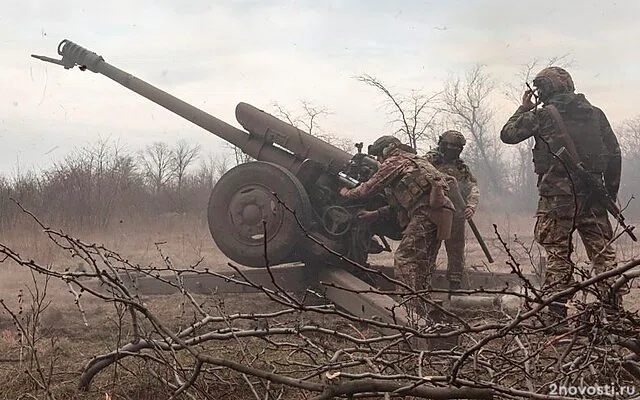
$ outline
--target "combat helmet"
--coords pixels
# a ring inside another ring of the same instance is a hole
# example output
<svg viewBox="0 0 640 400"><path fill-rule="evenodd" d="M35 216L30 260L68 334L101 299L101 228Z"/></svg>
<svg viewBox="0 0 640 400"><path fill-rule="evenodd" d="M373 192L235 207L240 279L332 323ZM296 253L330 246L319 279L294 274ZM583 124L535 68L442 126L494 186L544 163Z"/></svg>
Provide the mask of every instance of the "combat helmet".
<svg viewBox="0 0 640 400"><path fill-rule="evenodd" d="M538 89L539 96L542 101L548 100L553 94L562 93L572 93L575 89L574 83L570 74L563 68L555 66L550 66L540 71L536 76L533 81L534 86Z"/></svg>
<svg viewBox="0 0 640 400"><path fill-rule="evenodd" d="M460 147L464 147L466 143L466 140L464 136L461 132L454 130L448 130L441 134L439 138L439 144L444 143L448 143Z"/></svg>
<svg viewBox="0 0 640 400"><path fill-rule="evenodd" d="M393 136L389 135L385 135L378 138L372 144L368 146L368 154L372 156L384 156L383 150L389 147L394 148L398 147L402 144L399 139Z"/></svg>
<svg viewBox="0 0 640 400"><path fill-rule="evenodd" d="M466 140L463 134L458 131L454 130L448 130L440 135L438 143L438 149L439 153L443 156L445 161L450 162L458 159L466 143Z"/></svg>

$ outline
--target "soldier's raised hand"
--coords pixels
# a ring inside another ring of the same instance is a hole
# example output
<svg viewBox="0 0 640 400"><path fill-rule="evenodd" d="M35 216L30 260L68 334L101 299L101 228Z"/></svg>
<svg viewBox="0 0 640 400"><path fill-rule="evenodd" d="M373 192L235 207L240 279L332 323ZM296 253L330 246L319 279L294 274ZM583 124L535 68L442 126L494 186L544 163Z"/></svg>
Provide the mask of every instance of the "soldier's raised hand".
<svg viewBox="0 0 640 400"><path fill-rule="evenodd" d="M538 103L533 101L533 98L534 94L532 90L527 89L524 93L522 99L522 107L523 107L528 111L534 108L535 108Z"/></svg>

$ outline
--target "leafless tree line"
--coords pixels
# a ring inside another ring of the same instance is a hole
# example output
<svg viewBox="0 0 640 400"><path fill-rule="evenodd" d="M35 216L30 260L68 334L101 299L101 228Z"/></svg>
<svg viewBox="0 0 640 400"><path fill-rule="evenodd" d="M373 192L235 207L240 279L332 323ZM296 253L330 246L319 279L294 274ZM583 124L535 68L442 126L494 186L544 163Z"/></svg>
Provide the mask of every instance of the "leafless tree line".
<svg viewBox="0 0 640 400"><path fill-rule="evenodd" d="M227 157L202 154L200 146L180 140L171 146L164 142L153 143L138 152L128 151L125 145L107 140L100 140L92 144L76 150L41 173L31 172L0 179L0 227L4 230L15 228L18 219L9 199L13 197L50 221L63 226L81 226L89 228L105 228L124 219L142 216L155 216L168 213L190 213L203 215L210 191L217 180L234 163Z"/></svg>
<svg viewBox="0 0 640 400"><path fill-rule="evenodd" d="M499 142L499 137L496 133L496 123L491 101L499 86L497 80L489 73L484 65L478 64L457 75L452 75L442 84L442 89L433 93L426 93L412 89L409 94L397 93L377 78L367 75L359 75L356 79L372 87L381 93L390 112L390 121L394 129L392 133L420 152L425 152L437 145L438 136L446 130L453 129L461 131L467 138L467 145L463 155L466 162L470 165L485 189L485 193L498 197L518 192L512 188L530 184L530 175L521 170L522 174L513 174L509 166L509 160L504 157L505 149ZM510 180L503 179L509 175Z"/></svg>
<svg viewBox="0 0 640 400"><path fill-rule="evenodd" d="M639 115L614 125L614 129L621 139L621 149L623 156L623 178L621 184L621 191L629 195L637 195L640 191L640 181L635 178L635 173L640 167L640 115ZM630 215L640 215L640 207L636 203L638 202L631 202L628 207Z"/></svg>
<svg viewBox="0 0 640 400"><path fill-rule="evenodd" d="M180 268L173 265L169 254L163 254L163 264L147 266L135 265L112 249L89 243L41 223L33 214L19 206L39 225L46 237L84 265L80 270L41 264L0 243L3 261L10 261L50 281L59 281L68 286L80 316L85 317L84 305L90 297L112 305L119 318L118 335L113 350L90 358L81 372L71 377L81 390L89 390L98 375L111 374L119 379L131 375L141 380L150 375L175 398L203 399L214 398L224 386L253 399L301 398L318 400L339 398L522 399L580 399L580 393L563 394L558 387L624 391L616 398L632 398L640 379L640 318L637 312L604 309L597 295L598 283L610 277L616 277L615 291L640 276L637 259L597 276L589 275L575 286L553 296L541 292L529 280L514 254L528 251L527 247L505 248L510 257L507 263L522 282L519 288L459 290L459 294L501 294L517 301L517 307L454 314L434 304L427 293L416 291L382 273L360 265L353 265L394 285L395 290L369 289L369 293L393 296L399 305L418 299L443 312L440 317L421 317L408 324L354 316L331 304L323 292L332 282L315 285L300 293L287 292L275 282L269 287L250 281L238 266L228 263L236 274L226 279L255 291L262 308L249 310L246 303L233 305L232 296L211 292L202 296L190 292L184 283L187 276L222 276L217 272L196 265ZM34 285L30 298L22 302L32 312L24 313L0 302L21 336L20 349L30 355L29 377L48 399L56 399L56 382L50 378L54 362L36 351L38 313L46 299L46 286ZM152 310L136 283L143 278L174 287L180 299L181 319L177 324L158 310ZM535 322L541 311L553 301L569 293L575 295L567 329L546 332ZM265 273L276 273L265 257ZM89 325L84 329L102 329Z"/></svg>
<svg viewBox="0 0 640 400"><path fill-rule="evenodd" d="M78 150L42 173L29 172L11 177L0 177L0 230L14 227L16 216L8 201L9 197L16 198L51 222L104 228L116 221L136 215L175 213L193 213L204 216L206 202L213 184L228 168L252 160L238 148L230 144L225 154L215 156L203 154L199 145L180 141L172 145L162 142L150 144L140 152L131 153L122 144L99 141L94 145ZM531 165L531 143L527 141L516 146L504 146L499 140L498 131L504 122L496 120L492 102L493 96L500 92L517 107L525 83L530 81L534 72L547 65L572 66L572 61L567 54L544 61L536 58L518 70L514 80L500 81L482 65L475 65L458 75L451 75L437 92L429 93L413 89L407 93L397 92L379 78L364 74L355 78L379 92L384 103L388 107L391 132L421 152L425 152L436 145L438 135L447 129L457 129L464 133L468 140L463 156L479 179L485 204L499 202L501 208L516 211L529 211L535 207L536 178ZM351 153L356 150L352 140L324 128L323 123L333 112L328 108L303 99L297 107L290 108L279 103L272 103L273 114L287 122ZM637 169L640 149L640 116L626 121L612 121L623 151L623 179L621 189L621 201L625 202L640 191L640 185L631 172ZM632 201L624 212L632 218L640 215L640 206Z"/></svg>

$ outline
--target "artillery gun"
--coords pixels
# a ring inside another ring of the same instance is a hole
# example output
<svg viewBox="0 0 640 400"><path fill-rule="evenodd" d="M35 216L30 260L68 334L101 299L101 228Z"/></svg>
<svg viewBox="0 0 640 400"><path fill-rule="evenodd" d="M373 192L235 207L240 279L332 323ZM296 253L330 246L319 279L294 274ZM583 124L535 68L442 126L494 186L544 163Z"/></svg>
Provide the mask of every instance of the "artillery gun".
<svg viewBox="0 0 640 400"><path fill-rule="evenodd" d="M255 160L235 166L221 177L212 190L208 205L208 225L214 242L228 258L242 265L253 267L298 262L323 262L342 264L342 256L361 264L365 264L369 254L391 250L385 238L396 240L401 238L401 229L395 220L380 220L372 224L359 221L356 215L361 210L377 208L386 202L381 195L365 200L345 200L337 193L342 186L352 187L369 178L379 168L379 163L361 152L362 143L357 143L357 153L350 154L249 104L242 102L237 105L235 111L237 121L246 131L237 128L134 76L106 62L102 56L65 39L58 46L59 59L36 55L31 56L70 69L76 66L83 71L88 70L105 76L234 145Z"/></svg>

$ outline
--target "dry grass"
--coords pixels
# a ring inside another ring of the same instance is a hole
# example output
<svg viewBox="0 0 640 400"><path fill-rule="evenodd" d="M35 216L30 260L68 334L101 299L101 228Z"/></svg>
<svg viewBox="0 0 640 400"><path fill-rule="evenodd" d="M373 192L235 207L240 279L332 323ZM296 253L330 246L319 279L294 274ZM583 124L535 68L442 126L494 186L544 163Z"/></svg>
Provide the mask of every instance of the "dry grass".
<svg viewBox="0 0 640 400"><path fill-rule="evenodd" d="M109 368L95 379L88 393L77 390L79 375L88 361L94 356L112 351L128 337L130 326L122 325L113 306L91 298L85 298L82 303L88 326L84 322L67 287L61 282L49 281L46 300L49 304L42 313L37 335L39 356L46 371L52 370L52 391L56 398L75 399L91 399L104 398L106 392L114 399L137 399L168 398L169 392L148 373L129 374L121 368ZM86 242L101 244L116 251L133 262L143 265L162 263L157 247L159 242L165 255L170 256L177 267L190 266L202 259L202 266L223 271L230 271L226 259L212 241L205 222L173 215L153 221L124 221L107 231L87 232L79 229L69 233L81 238ZM36 387L26 371L34 372L30 359L20 352L20 338L8 314L4 311L0 316L0 356L0 399L15 399L28 393L36 398L46 398L45 393ZM494 271L510 270L505 263L508 257L496 236L492 225L496 224L501 234L523 265L530 265L529 254L524 250L532 245L533 216L517 216L495 213L478 215L476 222L497 262L485 266ZM77 262L58 248L26 217L22 230L3 233L0 241L24 256L56 269L73 268ZM44 277L33 277L27 269L5 262L0 265L0 296L11 309L23 318L29 314L29 289L44 285ZM151 309L158 312L170 325L178 327L187 318L176 305L180 301L178 296L158 296L144 299ZM262 311L268 305L256 295L244 295L240 297L227 296L225 302L229 311ZM239 399L249 398L251 394L239 390L236 385L221 383L207 388L213 398ZM468 230L467 260L469 265L484 265L486 260L472 233ZM633 258L637 252L624 237L618 253L625 259ZM640 299L638 292L634 291L624 302L637 310ZM372 262L392 263L389 253L371 257ZM215 350L221 356L238 356L233 351L221 346ZM143 372L145 366L136 361L127 363L127 368ZM446 254L443 248L439 257L440 269L446 265ZM533 245L532 258L537 262L538 252ZM579 258L584 259L583 249L578 248ZM23 298L22 303L18 300L21 291ZM285 398L294 398L292 393Z"/></svg>
<svg viewBox="0 0 640 400"><path fill-rule="evenodd" d="M139 220L123 221L104 231L88 231L81 228L63 229L65 233L81 239L86 243L93 243L107 247L126 257L134 263L146 264L158 262L161 258L158 250L158 246L171 257L177 266L188 266L203 258L207 264L216 265L226 262L212 240L206 222L187 215L185 216L172 214L160 217L154 220ZM24 215L21 229L0 233L0 240L16 251L44 264L68 265L72 260L43 234L40 228L28 217Z"/></svg>
<svg viewBox="0 0 640 400"><path fill-rule="evenodd" d="M124 364L129 372L120 367L107 368L95 378L89 391L82 391L77 388L80 375L85 365L93 356L111 352L130 338L131 328L128 323L119 320L113 306L95 301L83 302L88 326L84 325L83 319L78 311L71 307L52 305L42 313L42 323L38 333L39 340L38 348L43 370L48 371L51 365L53 370L51 390L55 398L76 399L90 399L103 398L106 392L114 399L144 399L167 398L172 394L158 381L145 371L148 366L138 360L127 360ZM21 394L30 393L44 399L44 392L38 389L26 371L35 376L30 358L23 353L21 361L0 363L0 399L17 399ZM181 314L181 308L175 306L182 301L179 295L150 297L146 302L150 310L161 316L170 328L184 327L189 321L189 315ZM7 319L1 322L3 337L0 341L0 353L5 358L20 360L20 337ZM238 312L243 309L265 311L265 301L254 295L237 299L225 298L227 312ZM243 399L248 395L234 385L221 383L204 388L214 398ZM238 358L237 350L227 344L220 343L211 347L211 352L219 357Z"/></svg>
<svg viewBox="0 0 640 400"><path fill-rule="evenodd" d="M77 380L86 363L94 356L112 351L118 343L118 322L114 307L92 298L83 298L82 305L89 325L85 327L82 315L74 303L74 298L62 282L51 280L48 284L46 300L50 305L42 312L38 347L42 359L48 361L47 368L54 359L55 373L52 380L56 398L90 399L104 398L104 393L118 394L123 398L150 398L167 397L164 388L155 380L142 381L127 374L119 373L117 383L106 375L99 376L90 392L84 393L77 390ZM210 236L206 224L183 216L170 215L155 221L124 221L108 231L88 232L78 229L66 232L88 242L104 246L118 252L135 264L148 265L162 263L158 247L167 255L171 257L177 267L185 267L195 264L202 258L207 265L225 268L227 260L217 249ZM0 240L23 257L58 270L77 267L78 259L73 259L48 239L37 226L26 215L22 229L4 233ZM5 262L0 265L0 296L11 309L22 316L28 312L29 290L44 286L44 277L32 275L29 270L9 262ZM29 367L29 359L18 362L7 361L0 363L0 399L15 399L26 393L30 393L44 399L44 393L35 389L33 382L24 371ZM18 334L8 313L3 311L0 315L0 354L2 359L20 359ZM150 299L150 304L162 310L172 310L176 300L161 298Z"/></svg>

